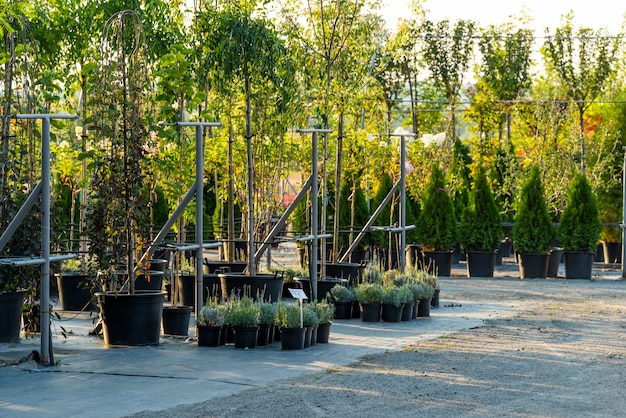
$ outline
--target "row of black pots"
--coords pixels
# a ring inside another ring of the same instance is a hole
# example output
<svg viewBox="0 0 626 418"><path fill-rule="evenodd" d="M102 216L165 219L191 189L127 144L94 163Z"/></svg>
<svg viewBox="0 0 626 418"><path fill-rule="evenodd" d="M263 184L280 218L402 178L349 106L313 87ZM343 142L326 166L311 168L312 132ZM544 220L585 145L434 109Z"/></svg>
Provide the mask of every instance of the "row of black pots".
<svg viewBox="0 0 626 418"><path fill-rule="evenodd" d="M330 323L326 324L320 324L316 327L286 328L279 329L272 325L261 325L257 327L233 327L225 326L219 327L201 326L197 326L197 338L199 346L218 347L232 341L235 348L255 348L259 346L265 346L279 340L283 350L294 350L307 348L315 345L318 343L328 343L330 331ZM275 335L275 330L280 333Z"/></svg>
<svg viewBox="0 0 626 418"><path fill-rule="evenodd" d="M360 304L361 318L362 322L379 322L382 320L388 322L394 322L407 321L421 317L430 317L431 298L427 299L423 299L416 303L406 305L402 305L399 307L392 305L377 303L365 304Z"/></svg>

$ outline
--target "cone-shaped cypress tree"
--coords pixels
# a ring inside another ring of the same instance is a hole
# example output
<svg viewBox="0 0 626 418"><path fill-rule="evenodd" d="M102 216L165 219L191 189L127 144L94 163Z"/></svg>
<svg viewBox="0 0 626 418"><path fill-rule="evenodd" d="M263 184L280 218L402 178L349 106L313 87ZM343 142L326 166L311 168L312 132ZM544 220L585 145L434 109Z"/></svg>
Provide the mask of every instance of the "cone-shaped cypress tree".
<svg viewBox="0 0 626 418"><path fill-rule="evenodd" d="M577 173L570 184L567 203L561 215L559 231L561 246L567 251L584 251L595 252L600 236L601 224L598 211L596 198L589 184L585 175L581 173Z"/></svg>
<svg viewBox="0 0 626 418"><path fill-rule="evenodd" d="M501 215L490 188L483 168L480 167L476 176L474 186L470 195L470 205L464 209L461 218L459 235L461 247L468 251L494 251L499 248L503 236Z"/></svg>
<svg viewBox="0 0 626 418"><path fill-rule="evenodd" d="M552 246L555 236L555 230L549 215L546 205L544 193L544 189L538 166L533 166L530 171L529 176L523 185L518 203L516 209L516 214L514 219L513 238L516 250L520 253L548 253Z"/></svg>
<svg viewBox="0 0 626 418"><path fill-rule="evenodd" d="M448 251L455 245L457 237L457 222L454 209L454 205L449 193L445 188L444 174L438 163L433 164L422 207L418 220L416 228L416 235L418 240L426 251Z"/></svg>

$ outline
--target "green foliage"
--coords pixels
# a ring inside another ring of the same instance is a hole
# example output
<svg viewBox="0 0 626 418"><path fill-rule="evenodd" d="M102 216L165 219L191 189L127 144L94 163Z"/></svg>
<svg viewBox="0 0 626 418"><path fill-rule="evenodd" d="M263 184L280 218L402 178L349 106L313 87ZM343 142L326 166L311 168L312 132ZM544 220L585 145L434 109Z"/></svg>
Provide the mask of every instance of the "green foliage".
<svg viewBox="0 0 626 418"><path fill-rule="evenodd" d="M308 327L314 327L319 325L320 321L319 316L314 304L310 303L303 303L303 326Z"/></svg>
<svg viewBox="0 0 626 418"><path fill-rule="evenodd" d="M403 303L404 295L402 288L398 286L393 285L389 285L384 287L382 297L382 303L395 306L395 307L399 307Z"/></svg>
<svg viewBox="0 0 626 418"><path fill-rule="evenodd" d="M134 291L134 265L132 261L137 251L149 242L149 194L144 185L144 157L147 138L145 99L148 93L147 63L142 35L142 25L137 14L130 11L117 13L109 22L103 37L103 51L108 52L102 56L100 77L95 84L93 96L94 109L93 130L100 146L96 156L96 171L93 177L87 210L85 232L89 240L89 252L94 258L103 290L115 285L117 271L125 265L127 277L131 278L130 292Z"/></svg>
<svg viewBox="0 0 626 418"><path fill-rule="evenodd" d="M450 250L456 242L457 236L457 222L454 210L453 202L448 192L445 188L445 184L444 175L439 163L434 163L432 169L419 218L416 228L416 233L418 240L426 250L445 251Z"/></svg>
<svg viewBox="0 0 626 418"><path fill-rule="evenodd" d="M350 238L350 231L352 231L352 240L356 237L358 233L369 219L369 211L363 190L358 185L358 177L354 178L343 176L347 177L342 186L339 201L339 212L340 230L347 231L339 234L339 248L347 249L351 243ZM361 243L361 248L364 246Z"/></svg>
<svg viewBox="0 0 626 418"><path fill-rule="evenodd" d="M335 309L335 305L325 300L318 302L314 302L313 305L317 313L320 324L331 323L334 317Z"/></svg>
<svg viewBox="0 0 626 418"><path fill-rule="evenodd" d="M513 239L516 251L520 253L547 253L552 247L556 233L546 206L543 184L538 166L534 165L531 169L527 179L524 183L521 191L514 220L513 235Z"/></svg>
<svg viewBox="0 0 626 418"><path fill-rule="evenodd" d="M276 317L278 313L278 304L273 302L267 302L259 300L257 304L259 311L259 324L274 324Z"/></svg>
<svg viewBox="0 0 626 418"><path fill-rule="evenodd" d="M393 186L393 182L391 177L388 172L384 172L380 181L380 183L372 202L372 208L378 208ZM374 224L378 226L391 226L397 217L391 212L392 200L386 204L375 221ZM371 232L371 239L374 244L375 245L381 248L387 248L387 241L388 233L381 231Z"/></svg>
<svg viewBox="0 0 626 418"><path fill-rule="evenodd" d="M296 304L288 304L281 302L278 306L278 312L276 318L275 325L281 328L300 328L300 307Z"/></svg>
<svg viewBox="0 0 626 418"><path fill-rule="evenodd" d="M383 273L381 270L379 263L369 263L365 268L363 274L363 279L362 279L364 283L376 283L381 284L383 281Z"/></svg>
<svg viewBox="0 0 626 418"><path fill-rule="evenodd" d="M197 324L201 326L208 326L219 327L223 325L225 321L224 312L216 306L212 305L206 305L202 307L199 313Z"/></svg>
<svg viewBox="0 0 626 418"><path fill-rule="evenodd" d="M559 234L561 246L567 251L584 251L595 252L600 236L601 224L595 195L592 190L585 175L578 172L572 180L569 187L567 203L561 215L559 230Z"/></svg>
<svg viewBox="0 0 626 418"><path fill-rule="evenodd" d="M383 299L383 285L376 283L363 283L358 285L355 289L355 293L356 299L359 303L363 304L378 303L382 303Z"/></svg>
<svg viewBox="0 0 626 418"><path fill-rule="evenodd" d="M468 251L494 251L499 248L503 236L501 216L493 195L489 186L485 172L483 168L479 167L471 193L470 198L470 206L466 207L461 216L459 238L461 247Z"/></svg>
<svg viewBox="0 0 626 418"><path fill-rule="evenodd" d="M255 303L253 299L247 296L244 296L240 298L234 298L229 301L229 308L224 321L233 326L248 327L253 327L259 325L260 315L259 307Z"/></svg>
<svg viewBox="0 0 626 418"><path fill-rule="evenodd" d="M352 302L356 299L355 292L351 288L338 284L332 287L330 291L331 295L333 301L338 302Z"/></svg>

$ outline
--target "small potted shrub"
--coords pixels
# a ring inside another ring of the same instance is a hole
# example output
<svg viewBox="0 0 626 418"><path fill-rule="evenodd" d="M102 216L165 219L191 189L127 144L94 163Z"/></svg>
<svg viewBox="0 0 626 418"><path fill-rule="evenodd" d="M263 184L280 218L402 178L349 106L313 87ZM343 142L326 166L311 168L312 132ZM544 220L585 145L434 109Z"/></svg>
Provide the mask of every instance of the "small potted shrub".
<svg viewBox="0 0 626 418"><path fill-rule="evenodd" d="M467 256L468 277L493 277L496 259L496 251L500 246L503 236L501 216L488 182L484 169L479 167L470 196L470 204L463 210L460 221L459 235L461 248L465 249Z"/></svg>
<svg viewBox="0 0 626 418"><path fill-rule="evenodd" d="M569 186L567 203L561 215L559 230L560 243L564 250L565 271L567 280L576 278L587 279L591 278L593 262L599 239L602 226L599 217L596 198L585 175L581 173L576 173Z"/></svg>
<svg viewBox="0 0 626 418"><path fill-rule="evenodd" d="M516 208L516 214L514 218L513 237L518 255L520 278L546 278L548 272L549 252L553 245L556 233L546 206L543 184L541 178L539 169L536 165L531 168L529 176L523 185Z"/></svg>
<svg viewBox="0 0 626 418"><path fill-rule="evenodd" d="M252 298L248 296L243 296L239 298L231 298L230 305L225 319L227 323L231 325L233 329L235 348L255 348L258 336L258 328L260 317L259 309Z"/></svg>
<svg viewBox="0 0 626 418"><path fill-rule="evenodd" d="M278 305L275 303L263 301L258 301L257 303L259 310L259 327L257 345L261 346L265 346L273 341L274 325L278 311Z"/></svg>
<svg viewBox="0 0 626 418"><path fill-rule="evenodd" d="M415 233L418 241L422 247L425 267L430 271L441 276L450 276L452 261L452 250L457 240L457 220L452 199L446 188L444 174L439 163L433 163L421 211L418 218Z"/></svg>
<svg viewBox="0 0 626 418"><path fill-rule="evenodd" d="M402 288L392 284L384 287L382 297L382 309L381 318L387 322L400 322L401 320L403 309L402 301L403 299Z"/></svg>
<svg viewBox="0 0 626 418"><path fill-rule="evenodd" d="M352 311L354 302L356 299L355 292L349 287L338 284L337 283L330 291L332 302L335 308L336 319L352 319Z"/></svg>
<svg viewBox="0 0 626 418"><path fill-rule="evenodd" d="M377 283L362 283L355 288L355 294L356 298L359 303L361 312L361 320L367 322L378 322L381 318L381 307L383 299L383 288L381 284Z"/></svg>
<svg viewBox="0 0 626 418"><path fill-rule="evenodd" d="M319 316L317 312L313 303L305 303L303 306L303 325L305 328L305 338L304 347L306 348L310 346L315 344L315 339L314 341L313 336L317 337L317 327L319 324Z"/></svg>
<svg viewBox="0 0 626 418"><path fill-rule="evenodd" d="M215 347L219 345L221 334L225 320L223 310L216 305L212 304L205 304L199 312L196 328L196 333L199 346L204 346Z"/></svg>
<svg viewBox="0 0 626 418"><path fill-rule="evenodd" d="M279 303L275 324L280 328L281 336L281 348L284 350L304 349L305 332L305 328L301 326L300 307L296 304L287 304L283 302Z"/></svg>
<svg viewBox="0 0 626 418"><path fill-rule="evenodd" d="M411 288L409 283L406 283L401 286L401 296L402 294L401 300L403 307L401 319L403 321L408 321L412 319L412 315L414 307L414 296Z"/></svg>
<svg viewBox="0 0 626 418"><path fill-rule="evenodd" d="M328 343L331 324L335 314L335 305L324 300L324 301L315 302L314 306L318 315L319 320L319 324L317 330L316 343Z"/></svg>

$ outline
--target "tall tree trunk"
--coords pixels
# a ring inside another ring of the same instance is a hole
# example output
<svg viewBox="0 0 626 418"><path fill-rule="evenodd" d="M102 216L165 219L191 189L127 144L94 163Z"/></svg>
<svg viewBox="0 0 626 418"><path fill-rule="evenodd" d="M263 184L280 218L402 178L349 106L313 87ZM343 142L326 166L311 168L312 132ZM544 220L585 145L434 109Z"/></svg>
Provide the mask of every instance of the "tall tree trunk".
<svg viewBox="0 0 626 418"><path fill-rule="evenodd" d="M339 115L337 133L336 158L335 189L335 196L334 219L333 241L335 244L333 247L333 254L332 261L337 263L339 252L338 244L339 242L339 227L340 221L339 217L341 182L343 145L343 134L344 114L342 110Z"/></svg>

